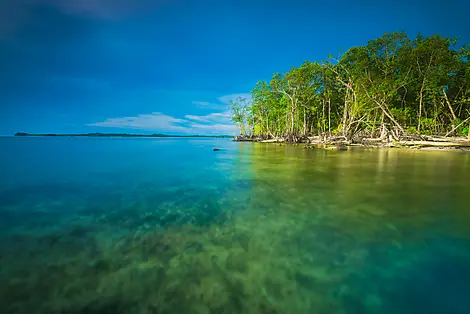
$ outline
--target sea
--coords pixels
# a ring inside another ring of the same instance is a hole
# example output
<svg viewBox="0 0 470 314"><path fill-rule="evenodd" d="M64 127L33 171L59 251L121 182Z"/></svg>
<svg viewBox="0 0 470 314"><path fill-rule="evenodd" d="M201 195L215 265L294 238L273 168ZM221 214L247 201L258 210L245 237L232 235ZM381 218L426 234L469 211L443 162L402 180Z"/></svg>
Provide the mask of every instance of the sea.
<svg viewBox="0 0 470 314"><path fill-rule="evenodd" d="M228 139L188 138L4 137L0 142L0 313L74 313L131 313L220 314L224 313L349 314L470 314L470 154L463 152L426 151L386 148L352 148L346 151L307 149L302 145L238 142Z"/></svg>

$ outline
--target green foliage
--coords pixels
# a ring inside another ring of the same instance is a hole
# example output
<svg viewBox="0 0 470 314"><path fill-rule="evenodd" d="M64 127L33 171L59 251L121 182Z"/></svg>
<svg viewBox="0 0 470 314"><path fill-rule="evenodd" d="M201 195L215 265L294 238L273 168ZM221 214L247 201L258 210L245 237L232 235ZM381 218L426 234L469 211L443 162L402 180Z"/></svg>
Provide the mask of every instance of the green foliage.
<svg viewBox="0 0 470 314"><path fill-rule="evenodd" d="M247 135L247 131L249 133L252 128L253 122L254 117L250 113L251 109L248 103L247 99L243 98L244 97L240 97L234 102L230 102L230 107L232 114L232 121L238 125L241 135Z"/></svg>
<svg viewBox="0 0 470 314"><path fill-rule="evenodd" d="M388 130L395 129L401 132L428 134L446 134L456 125L456 121L464 121L470 115L470 45L465 45L458 50L454 48L457 43L455 39L437 35L426 37L419 35L412 41L405 33L398 32L385 34L379 38L370 41L364 46L352 47L337 60L330 56L327 62L305 62L298 67L293 67L286 73L274 73L270 81L259 81L252 92L253 102L249 108L245 101L232 105L233 121L240 125L240 133L252 133L264 136L301 135L314 134L339 134L349 137L366 130L371 136L377 135L383 127ZM463 125L455 131L463 135L469 126Z"/></svg>
<svg viewBox="0 0 470 314"><path fill-rule="evenodd" d="M427 135L431 135L437 126L435 120L431 118L423 118L421 121L421 129L422 127L421 133Z"/></svg>
<svg viewBox="0 0 470 314"><path fill-rule="evenodd" d="M417 130L417 128L413 126L409 126L408 128L407 126L406 132L410 134L414 134L418 133Z"/></svg>
<svg viewBox="0 0 470 314"><path fill-rule="evenodd" d="M460 133L462 137L463 136L467 136L469 133L469 126L466 126L462 128Z"/></svg>

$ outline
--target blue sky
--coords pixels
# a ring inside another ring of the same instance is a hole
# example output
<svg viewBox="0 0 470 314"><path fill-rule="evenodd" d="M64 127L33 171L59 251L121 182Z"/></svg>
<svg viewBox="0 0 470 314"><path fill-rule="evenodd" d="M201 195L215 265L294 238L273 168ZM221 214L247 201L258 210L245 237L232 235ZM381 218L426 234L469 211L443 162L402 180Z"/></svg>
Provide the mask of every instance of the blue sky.
<svg viewBox="0 0 470 314"><path fill-rule="evenodd" d="M238 0L0 0L0 135L10 135L18 131L33 133L125 132L132 133L204 134L232 134L236 131L227 112L229 100L251 92L257 80L269 79L273 72L282 72L307 60L323 60L330 53L336 54L380 36L385 32L404 31L412 38L419 32L428 35L437 33L447 36L460 37L462 43L470 43L470 28L468 24L469 1L460 0L434 1L360 1Z"/></svg>

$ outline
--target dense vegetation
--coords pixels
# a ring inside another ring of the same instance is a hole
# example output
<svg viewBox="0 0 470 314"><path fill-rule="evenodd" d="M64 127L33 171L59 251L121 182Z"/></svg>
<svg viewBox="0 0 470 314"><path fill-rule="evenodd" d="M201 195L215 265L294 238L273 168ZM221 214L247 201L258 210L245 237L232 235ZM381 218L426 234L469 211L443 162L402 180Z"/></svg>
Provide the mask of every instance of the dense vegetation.
<svg viewBox="0 0 470 314"><path fill-rule="evenodd" d="M252 92L252 104L245 99L240 99L231 105L233 121L239 125L241 135L266 138L281 137L294 141L309 135L318 135L323 137L342 136L349 140L359 137L378 137L390 139L398 139L411 134L457 136L470 136L470 44L457 48L457 40L436 35L429 37L418 36L412 40L404 32L388 33L377 39L369 41L367 45L352 48L338 58L331 57L321 62L306 61L299 67L294 67L285 74L275 73L269 82L259 81Z"/></svg>

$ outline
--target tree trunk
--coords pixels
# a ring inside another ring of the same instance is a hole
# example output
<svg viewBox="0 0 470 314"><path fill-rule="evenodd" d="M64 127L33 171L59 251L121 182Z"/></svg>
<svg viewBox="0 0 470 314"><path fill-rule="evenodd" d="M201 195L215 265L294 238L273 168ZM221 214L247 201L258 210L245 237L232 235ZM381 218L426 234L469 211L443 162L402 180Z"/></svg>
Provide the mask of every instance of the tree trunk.
<svg viewBox="0 0 470 314"><path fill-rule="evenodd" d="M267 115L266 118L266 123L267 133L272 136L272 133L270 129L269 128L269 115Z"/></svg>
<svg viewBox="0 0 470 314"><path fill-rule="evenodd" d="M386 129L384 120L385 118L385 114L386 113L382 112L381 125L381 133L380 138L385 139L386 137Z"/></svg>
<svg viewBox="0 0 470 314"><path fill-rule="evenodd" d="M378 106L391 122L403 133L405 133L405 131L401 125L396 121L391 113L387 110L387 106L383 103L381 103L375 99L374 100Z"/></svg>
<svg viewBox="0 0 470 314"><path fill-rule="evenodd" d="M304 112L303 127L303 135L307 134L306 133L306 111L304 107Z"/></svg>
<svg viewBox="0 0 470 314"><path fill-rule="evenodd" d="M291 114L291 135L294 135L295 129L295 121L296 107L296 103L293 99L291 102L292 103Z"/></svg>
<svg viewBox="0 0 470 314"><path fill-rule="evenodd" d="M443 93L445 98L445 100L448 106L454 121L458 119L457 118L453 109L447 95L445 91L445 89L443 89Z"/></svg>
<svg viewBox="0 0 470 314"><path fill-rule="evenodd" d="M291 112L291 129L290 127L291 134L294 134L294 126L295 128L294 121L294 109L292 109Z"/></svg>
<svg viewBox="0 0 470 314"><path fill-rule="evenodd" d="M239 123L240 136L244 137L242 136L244 136L244 131L243 124L241 123Z"/></svg>
<svg viewBox="0 0 470 314"><path fill-rule="evenodd" d="M422 113L423 97L424 81L424 79L420 89L419 96L419 105L418 120L418 124L417 129L418 133L420 133L421 121Z"/></svg>
<svg viewBox="0 0 470 314"><path fill-rule="evenodd" d="M343 121L343 136L346 136L348 131L347 129L347 125L348 105L347 107L348 99L348 92L346 92L344 103Z"/></svg>
<svg viewBox="0 0 470 314"><path fill-rule="evenodd" d="M372 127L371 136L373 137L375 133L377 118L378 110L375 110L374 118Z"/></svg>
<svg viewBox="0 0 470 314"><path fill-rule="evenodd" d="M330 136L331 134L331 100L329 97L328 102L328 132Z"/></svg>
<svg viewBox="0 0 470 314"><path fill-rule="evenodd" d="M442 90L445 98L445 100L447 104L453 119L452 124L452 129L456 128L455 127L455 124L457 120L457 118L449 100L447 95L445 91L445 89Z"/></svg>
<svg viewBox="0 0 470 314"><path fill-rule="evenodd" d="M326 118L325 111L326 105L325 107L326 102L324 98L322 100L322 125L321 123L322 132L324 133L326 132L325 127L325 122Z"/></svg>
<svg viewBox="0 0 470 314"><path fill-rule="evenodd" d="M289 129L288 124L289 124L288 121L288 114L289 116L288 111L286 107L286 115L285 119L286 117L285 123L285 127L284 132L286 136L287 134Z"/></svg>

